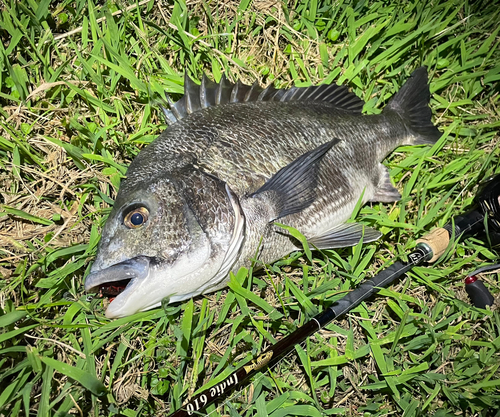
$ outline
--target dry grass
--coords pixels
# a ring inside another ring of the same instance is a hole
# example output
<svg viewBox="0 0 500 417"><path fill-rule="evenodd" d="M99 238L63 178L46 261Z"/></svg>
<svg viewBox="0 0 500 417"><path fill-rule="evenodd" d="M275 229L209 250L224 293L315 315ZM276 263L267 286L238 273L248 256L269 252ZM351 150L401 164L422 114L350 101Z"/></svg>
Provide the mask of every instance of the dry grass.
<svg viewBox="0 0 500 417"><path fill-rule="evenodd" d="M289 281L306 294L331 281L331 288L308 298L317 309L325 309L328 300L351 287L412 245L413 239L434 224L443 224L470 202L478 181L498 169L498 73L498 25L492 20L499 12L451 1L424 5L417 2L353 4L337 1L333 10L320 1L315 17L307 17L315 2L252 1L243 7L241 2L201 2L175 3L158 1L109 4L88 5L83 1L51 3L46 14L30 4L2 3L2 60L9 65L1 69L0 160L0 304L5 329L0 333L0 415L160 415L181 405L187 396L271 344L254 324L255 320L277 340L288 334L309 315L290 291ZM176 98L182 90L180 75L186 70L195 78L206 72L215 79L224 71L230 79L282 86L327 81L346 83L367 101L366 112L379 111L410 71L422 63L431 67L434 111L436 122L446 134L441 146L424 155L422 149L401 149L386 161L404 200L400 204L367 206L358 215L386 230L383 241L364 247L361 258L370 258L366 272L356 274L338 259L355 262L352 249L314 254L313 264L304 256L274 265L269 277L263 272L252 275L250 289L284 317L276 319L249 302L238 300L230 289L193 300L192 333L182 326L190 301L120 322L115 326L104 319L102 300L85 298L82 283L94 255L96 239L123 175L121 169L166 126L149 104L167 92ZM462 284L463 276L477 264L496 261L498 254L479 241L460 244L455 255L433 269L418 268L388 292L312 336L306 344L310 366L295 355L287 356L278 366L263 374L216 413L236 415L320 415L444 415L440 410L463 416L493 415L498 406L498 312L479 312L470 306ZM43 361L48 357L83 371L108 387L107 395L99 398L84 382ZM497 273L480 275L495 295L500 290ZM350 358L346 364L323 366L320 361L343 356ZM377 30L354 57L360 40L372 27ZM12 52L5 54L17 31L24 34ZM405 329L394 346L383 338L394 338L400 325ZM130 65L131 73L122 73L108 64ZM368 354L354 358L352 352L369 345ZM485 51L480 49L492 35L493 41ZM186 353L180 342L189 337ZM103 162L81 155L99 155ZM24 310L28 315L8 320ZM400 313L410 311L406 323Z"/></svg>

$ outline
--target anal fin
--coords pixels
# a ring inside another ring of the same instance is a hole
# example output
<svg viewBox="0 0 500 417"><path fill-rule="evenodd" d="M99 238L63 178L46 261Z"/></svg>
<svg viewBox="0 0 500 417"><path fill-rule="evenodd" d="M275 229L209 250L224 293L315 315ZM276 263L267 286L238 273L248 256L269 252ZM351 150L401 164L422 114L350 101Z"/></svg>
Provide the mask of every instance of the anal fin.
<svg viewBox="0 0 500 417"><path fill-rule="evenodd" d="M383 234L372 228L370 228L359 223L345 223L347 224L342 224L328 231L321 235L315 236L307 241L319 249L339 248L353 246L357 245L362 237L364 243L372 242L378 240Z"/></svg>
<svg viewBox="0 0 500 417"><path fill-rule="evenodd" d="M375 194L372 199L369 200L372 202L378 202L389 203L401 200L401 196L398 190L392 185L388 169L384 165L380 164L380 179L376 189Z"/></svg>

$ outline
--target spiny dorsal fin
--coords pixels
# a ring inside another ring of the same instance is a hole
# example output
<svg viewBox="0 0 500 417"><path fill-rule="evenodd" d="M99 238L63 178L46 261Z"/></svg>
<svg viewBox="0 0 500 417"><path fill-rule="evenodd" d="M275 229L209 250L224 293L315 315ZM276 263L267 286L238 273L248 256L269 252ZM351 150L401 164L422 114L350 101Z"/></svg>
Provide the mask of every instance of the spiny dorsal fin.
<svg viewBox="0 0 500 417"><path fill-rule="evenodd" d="M184 80L184 96L174 104L169 101L169 109L162 108L169 125L203 108L230 103L264 101L278 101L282 102L297 101L307 102L318 101L329 103L339 108L355 113L361 113L364 102L353 93L349 92L346 86L339 86L334 84L305 87L293 87L289 89L277 89L272 86L262 89L257 82L250 86L239 82L233 84L223 75L219 84L209 80L204 73L201 85L196 84L186 73Z"/></svg>

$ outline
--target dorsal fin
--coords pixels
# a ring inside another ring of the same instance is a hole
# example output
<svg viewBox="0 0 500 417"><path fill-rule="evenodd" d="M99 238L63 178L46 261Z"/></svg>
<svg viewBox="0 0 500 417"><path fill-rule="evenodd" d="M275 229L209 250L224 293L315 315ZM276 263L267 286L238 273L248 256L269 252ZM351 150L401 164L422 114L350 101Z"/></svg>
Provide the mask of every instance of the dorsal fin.
<svg viewBox="0 0 500 417"><path fill-rule="evenodd" d="M325 102L347 111L360 114L365 103L345 86L339 86L334 84L304 87L293 87L289 89L277 89L272 86L262 89L256 81L252 86L238 82L234 85L223 75L219 84L211 81L203 74L201 85L196 84L186 73L184 80L184 96L174 104L168 99L170 109L163 108L164 115L170 125L190 114L207 107L240 102L273 101L287 102L292 101L300 101L304 102L319 101Z"/></svg>

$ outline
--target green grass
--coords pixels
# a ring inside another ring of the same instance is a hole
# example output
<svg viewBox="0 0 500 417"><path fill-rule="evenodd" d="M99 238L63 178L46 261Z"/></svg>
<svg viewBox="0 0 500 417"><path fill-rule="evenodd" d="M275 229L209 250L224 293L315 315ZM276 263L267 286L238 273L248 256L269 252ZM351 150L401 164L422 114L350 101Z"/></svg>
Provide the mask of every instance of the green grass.
<svg viewBox="0 0 500 417"><path fill-rule="evenodd" d="M255 1L229 2L112 2L11 0L2 2L0 20L0 327L0 416L161 416L181 406L186 397L221 380L238 366L321 311L334 299L414 246L416 239L433 227L443 225L472 201L478 182L499 170L500 7L493 2L419 1L328 2L301 0L285 4ZM166 127L156 106L167 94L176 99L181 96L184 70L197 79L204 71L217 80L225 73L232 79L286 87L333 82L347 85L366 102L365 112L378 113L416 67L427 64L431 78L431 107L444 137L433 147L401 147L385 161L403 197L398 204L375 204L362 207L355 216L385 233L380 241L364 246L333 251L295 253L256 274L240 271L224 291L118 320L105 320L102 301L85 295L82 283L94 256L102 227L129 161ZM464 276L478 265L498 261L498 253L476 238L456 244L434 267L417 267L405 278L318 333L273 368L257 376L250 387L234 394L226 404L207 408L216 415L267 416L304 415L499 416L500 402L500 315L471 307L463 287ZM498 273L481 276L498 299Z"/></svg>

